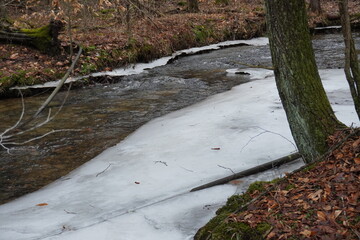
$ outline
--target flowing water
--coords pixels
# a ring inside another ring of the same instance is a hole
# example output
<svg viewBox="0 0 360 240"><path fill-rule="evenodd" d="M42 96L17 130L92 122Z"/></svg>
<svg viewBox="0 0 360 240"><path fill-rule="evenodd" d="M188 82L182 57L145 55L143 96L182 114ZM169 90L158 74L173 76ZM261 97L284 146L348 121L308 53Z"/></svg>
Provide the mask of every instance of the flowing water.
<svg viewBox="0 0 360 240"><path fill-rule="evenodd" d="M116 144L149 120L200 101L211 95L228 90L234 86L249 81L249 76L243 75L227 74L226 70L240 67L239 62L269 66L271 62L268 46L240 46L215 51L208 53L181 58L168 65L147 70L141 74L117 78L115 84L100 84L70 91L67 100L56 118L44 126L21 136L15 142L22 142L47 133L53 130L63 130L25 144L9 146L10 154L0 149L0 203L4 203L17 197L36 190L65 175L72 170L86 162L107 148ZM343 66L343 47L341 35L336 34L315 36L314 45L319 68L339 68ZM22 111L21 100L17 99L0 100L0 133L17 122ZM47 95L42 95L25 99L26 106L25 111L27 115L33 113L42 102L46 99ZM51 105L53 114L62 104L62 100L68 94L62 91ZM357 43L360 37L357 33Z"/></svg>

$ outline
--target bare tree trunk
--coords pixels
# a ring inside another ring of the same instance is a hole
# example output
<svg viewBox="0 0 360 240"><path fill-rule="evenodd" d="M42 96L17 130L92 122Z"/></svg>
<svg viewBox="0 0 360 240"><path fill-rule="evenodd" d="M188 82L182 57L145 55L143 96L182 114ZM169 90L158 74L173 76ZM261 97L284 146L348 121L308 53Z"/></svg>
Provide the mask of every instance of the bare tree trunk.
<svg viewBox="0 0 360 240"><path fill-rule="evenodd" d="M310 0L309 10L313 13L320 14L321 14L322 11L321 6L321 0Z"/></svg>
<svg viewBox="0 0 360 240"><path fill-rule="evenodd" d="M292 134L300 153L302 154L306 162L310 162L325 153L328 149L326 142L328 136L334 133L336 129L343 126L337 119L331 107L322 84L317 68L308 27L306 9L304 0L265 0L267 12L267 23L273 64L277 87L285 110Z"/></svg>
<svg viewBox="0 0 360 240"><path fill-rule="evenodd" d="M355 46L351 31L350 20L348 10L348 0L339 0L339 10L341 17L342 30L344 38L345 46L345 65L344 69L345 73L350 89L351 94L353 99L356 111L359 119L360 119L360 70L359 63Z"/></svg>

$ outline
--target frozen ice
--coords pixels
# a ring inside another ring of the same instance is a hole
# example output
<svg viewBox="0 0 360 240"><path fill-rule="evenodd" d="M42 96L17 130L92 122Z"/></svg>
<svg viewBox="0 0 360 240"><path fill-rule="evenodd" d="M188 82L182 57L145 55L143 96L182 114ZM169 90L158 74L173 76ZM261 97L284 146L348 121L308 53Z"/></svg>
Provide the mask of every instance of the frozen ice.
<svg viewBox="0 0 360 240"><path fill-rule="evenodd" d="M266 70L242 69L251 74L252 81L235 87L229 91L215 95L199 103L150 121L117 145L108 149L71 173L40 190L0 206L0 239L117 239L121 240L144 239L169 239L173 240L192 239L197 229L208 221L229 196L243 192L251 181L271 179L277 177L302 165L301 161L242 179L242 183L221 185L197 192L188 192L193 188L203 184L264 163L297 151L277 91L273 75ZM359 123L352 102L343 70L320 70L326 91L339 119L348 125ZM46 206L36 206L45 202Z"/></svg>

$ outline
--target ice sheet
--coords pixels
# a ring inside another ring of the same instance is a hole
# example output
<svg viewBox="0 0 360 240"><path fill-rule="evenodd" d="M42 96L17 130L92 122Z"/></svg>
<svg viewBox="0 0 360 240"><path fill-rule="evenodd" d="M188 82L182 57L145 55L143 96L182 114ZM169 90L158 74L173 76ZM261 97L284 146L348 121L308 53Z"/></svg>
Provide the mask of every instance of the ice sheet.
<svg viewBox="0 0 360 240"><path fill-rule="evenodd" d="M253 81L238 86L227 92L215 95L197 104L156 119L143 126L119 144L109 149L63 178L38 191L6 204L0 206L0 239L117 239L122 240L141 239L191 239L196 230L214 215L215 209L234 193L243 191L248 182L264 178L269 179L280 176L282 172L298 167L302 163L250 177L241 185L224 185L192 193L187 193L192 188L205 183L266 162L296 151L276 88L274 78L265 70L244 69L253 74ZM322 70L323 82L339 119L349 125L353 122L359 124L352 105L350 93L342 70ZM36 206L45 202L46 206Z"/></svg>

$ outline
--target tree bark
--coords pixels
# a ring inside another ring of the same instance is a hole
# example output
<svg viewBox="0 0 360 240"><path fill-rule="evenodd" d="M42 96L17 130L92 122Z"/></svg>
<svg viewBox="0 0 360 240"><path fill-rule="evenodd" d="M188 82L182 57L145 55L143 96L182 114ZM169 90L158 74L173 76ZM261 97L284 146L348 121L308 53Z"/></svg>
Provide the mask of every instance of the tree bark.
<svg viewBox="0 0 360 240"><path fill-rule="evenodd" d="M313 13L320 14L321 14L322 11L321 6L321 1L319 0L310 0L309 10Z"/></svg>
<svg viewBox="0 0 360 240"><path fill-rule="evenodd" d="M344 126L336 118L328 100L320 79L311 42L307 21L306 9L304 0L265 0L267 11L267 22L271 53L277 87L285 110L292 134L299 150L306 162L310 162L325 153L328 148L326 141L327 137L335 132L335 129Z"/></svg>
<svg viewBox="0 0 360 240"><path fill-rule="evenodd" d="M199 12L198 0L188 0L188 11L191 12Z"/></svg>
<svg viewBox="0 0 360 240"><path fill-rule="evenodd" d="M355 46L351 31L350 19L348 11L348 0L339 0L339 10L341 17L341 22L345 45L345 64L344 69L346 77L354 103L355 107L359 120L360 120L360 92L359 94L360 88L360 70L359 63Z"/></svg>

